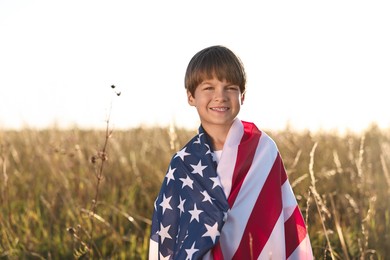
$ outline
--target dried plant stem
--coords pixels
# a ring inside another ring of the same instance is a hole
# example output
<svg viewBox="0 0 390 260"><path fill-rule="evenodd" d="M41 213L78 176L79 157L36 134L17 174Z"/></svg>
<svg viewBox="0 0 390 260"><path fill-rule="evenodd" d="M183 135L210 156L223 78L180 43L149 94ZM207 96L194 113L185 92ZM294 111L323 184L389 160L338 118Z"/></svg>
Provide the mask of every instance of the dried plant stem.
<svg viewBox="0 0 390 260"><path fill-rule="evenodd" d="M13 226L12 219L12 214L9 196L8 176L7 171L6 161L4 157L2 156L1 155L2 166L3 166L2 169L4 179L3 190L3 199L5 202L7 209L9 226L11 227Z"/></svg>
<svg viewBox="0 0 390 260"><path fill-rule="evenodd" d="M100 165L96 174L97 182L95 191L95 195L94 200L92 206L92 212L95 213L96 213L96 207L98 199L100 184L103 178L103 171L105 163L107 160L107 154L106 152L108 144L108 140L110 137L112 133L113 132L109 130L109 120L107 120L106 127L105 141L102 149L99 155L100 159Z"/></svg>
<svg viewBox="0 0 390 260"><path fill-rule="evenodd" d="M390 174L386 164L385 158L384 157L382 153L380 157L381 163L385 177L388 187L388 191L390 194Z"/></svg>
<svg viewBox="0 0 390 260"><path fill-rule="evenodd" d="M169 127L168 132L170 143L170 147L172 151L176 151L180 148L179 147L177 140L177 135L174 122L171 122L170 126Z"/></svg>
<svg viewBox="0 0 390 260"><path fill-rule="evenodd" d="M319 194L316 189L316 184L315 186L316 181L314 173L314 154L318 143L315 143L310 153L310 159L309 170L311 178L311 185L310 189L313 194L313 196L316 206L318 212L321 220L321 222L328 246L332 259L336 259L335 258L332 247L330 243L330 242L325 225L325 218L322 213L320 208L320 204L324 204L321 202L321 198Z"/></svg>
<svg viewBox="0 0 390 260"><path fill-rule="evenodd" d="M110 137L111 137L113 130L110 130L110 120L112 108L112 99L106 119L106 123L105 136L104 143L102 149L98 151L96 155L92 156L91 161L95 166L95 172L96 182L94 198L92 202L90 210L83 210L88 212L88 216L91 224L91 228L89 234L86 235L89 239L89 244L87 248L89 254L89 258L94 258L94 250L91 249L94 248L98 254L99 258L103 258L101 253L94 242L95 219L102 220L106 225L111 226L106 222L97 213L97 208L98 202L101 183L103 179L103 175L104 167L108 158L107 153L107 149ZM121 92L117 92L115 89L115 85L111 85L111 87L116 95L116 96L120 96ZM99 165L96 165L97 161L99 161ZM71 228L67 230L74 230Z"/></svg>
<svg viewBox="0 0 390 260"><path fill-rule="evenodd" d="M309 188L307 199L306 205L305 218L306 230L309 230L308 223L309 209L310 205L311 195L310 189Z"/></svg>
<svg viewBox="0 0 390 260"><path fill-rule="evenodd" d="M363 135L361 139L359 153L359 157L356 163L357 167L357 168L358 175L361 179L363 175L363 169L362 165L364 157L364 150L365 136Z"/></svg>
<svg viewBox="0 0 390 260"><path fill-rule="evenodd" d="M90 241L89 248L92 248L93 243L94 225L94 216L95 216L97 212L96 212L100 187L101 182L103 178L103 172L105 164L105 163L108 159L107 154L107 150L109 138L111 137L112 131L111 129L110 131L110 114L109 114L106 121L105 139L103 147L98 153L98 157L100 160L100 164L98 168L94 168L96 169L95 175L97 180L95 190L95 194L94 198L92 202L90 217L91 222ZM90 254L93 254L92 250L90 250ZM100 256L100 253L98 249L97 251Z"/></svg>
<svg viewBox="0 0 390 260"><path fill-rule="evenodd" d="M294 159L293 163L291 167L293 169L295 169L298 163L302 153L302 150L298 150L298 151Z"/></svg>
<svg viewBox="0 0 390 260"><path fill-rule="evenodd" d="M334 196L330 195L330 200L334 217L336 229L339 237L343 252L344 256L344 259L349 260L349 255L347 247L342 230L340 223L339 217L337 213L333 197Z"/></svg>

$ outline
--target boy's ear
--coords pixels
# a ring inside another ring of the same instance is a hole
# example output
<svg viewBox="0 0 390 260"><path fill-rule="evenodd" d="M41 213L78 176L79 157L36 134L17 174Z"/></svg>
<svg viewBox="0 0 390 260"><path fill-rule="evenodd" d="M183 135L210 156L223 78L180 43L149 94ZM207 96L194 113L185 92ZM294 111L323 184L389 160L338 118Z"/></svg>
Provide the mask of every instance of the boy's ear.
<svg viewBox="0 0 390 260"><path fill-rule="evenodd" d="M188 104L191 106L195 106L194 98L191 93L190 91L187 91Z"/></svg>
<svg viewBox="0 0 390 260"><path fill-rule="evenodd" d="M245 92L241 94L241 105L243 105L245 98Z"/></svg>

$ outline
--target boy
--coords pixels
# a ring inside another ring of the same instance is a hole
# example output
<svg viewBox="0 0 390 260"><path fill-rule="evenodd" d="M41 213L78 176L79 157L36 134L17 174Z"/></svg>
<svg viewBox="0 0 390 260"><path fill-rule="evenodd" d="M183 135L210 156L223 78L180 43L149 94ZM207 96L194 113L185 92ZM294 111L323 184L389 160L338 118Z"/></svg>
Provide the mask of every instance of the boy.
<svg viewBox="0 0 390 260"><path fill-rule="evenodd" d="M173 156L159 194L155 202L150 244L149 259L308 259L312 259L312 252L304 221L291 188L280 156L276 146L272 139L262 132L252 123L240 121L237 117L245 97L246 74L240 59L230 50L223 46L212 46L199 51L189 62L185 77L185 85L189 104L197 109L201 123L198 134Z"/></svg>

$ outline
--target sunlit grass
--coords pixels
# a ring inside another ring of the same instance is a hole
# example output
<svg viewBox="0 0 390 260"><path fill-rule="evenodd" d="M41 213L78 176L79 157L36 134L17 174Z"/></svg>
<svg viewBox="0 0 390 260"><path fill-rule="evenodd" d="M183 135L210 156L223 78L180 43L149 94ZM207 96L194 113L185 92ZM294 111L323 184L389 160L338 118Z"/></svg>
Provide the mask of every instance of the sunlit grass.
<svg viewBox="0 0 390 260"><path fill-rule="evenodd" d="M154 201L173 153L191 138L196 131L172 128L138 128L125 131L114 130L107 146L107 161L103 172L95 211L91 214L91 206L95 196L97 181L91 157L102 149L105 132L94 130L66 130L50 129L39 131L28 129L17 131L0 131L0 258L63 259L89 257L92 249L94 257L118 259L146 259L149 239L150 221ZM390 176L390 131L372 126L360 134L352 133L342 135L330 132L300 132L289 129L282 131L267 131L275 140L279 147L291 182L307 224L315 256L319 259L330 259L332 254L335 259L386 259L390 254Z"/></svg>

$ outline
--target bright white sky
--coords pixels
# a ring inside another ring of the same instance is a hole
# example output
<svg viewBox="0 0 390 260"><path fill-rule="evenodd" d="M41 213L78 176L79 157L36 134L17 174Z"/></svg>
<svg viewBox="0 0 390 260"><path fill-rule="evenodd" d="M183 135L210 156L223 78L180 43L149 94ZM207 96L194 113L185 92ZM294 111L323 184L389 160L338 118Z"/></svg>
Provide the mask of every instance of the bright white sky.
<svg viewBox="0 0 390 260"><path fill-rule="evenodd" d="M295 129L316 129L362 130L374 121L381 127L390 127L390 105L388 91L390 84L390 1L329 0L325 1L253 1L203 0L199 1L167 0L132 1L70 0L64 1L42 0L0 0L0 128L45 127L55 123L59 126L104 127L106 115L112 101L111 123L117 128L145 125L167 125L174 121L179 126L198 128L199 121L195 109L187 104L183 82L185 69L191 57L199 50L214 44L225 45L238 54L245 65L248 77L247 96L240 115L240 119L256 122L262 129L282 129L288 123ZM114 96L110 88L113 83L123 94L119 97Z"/></svg>

